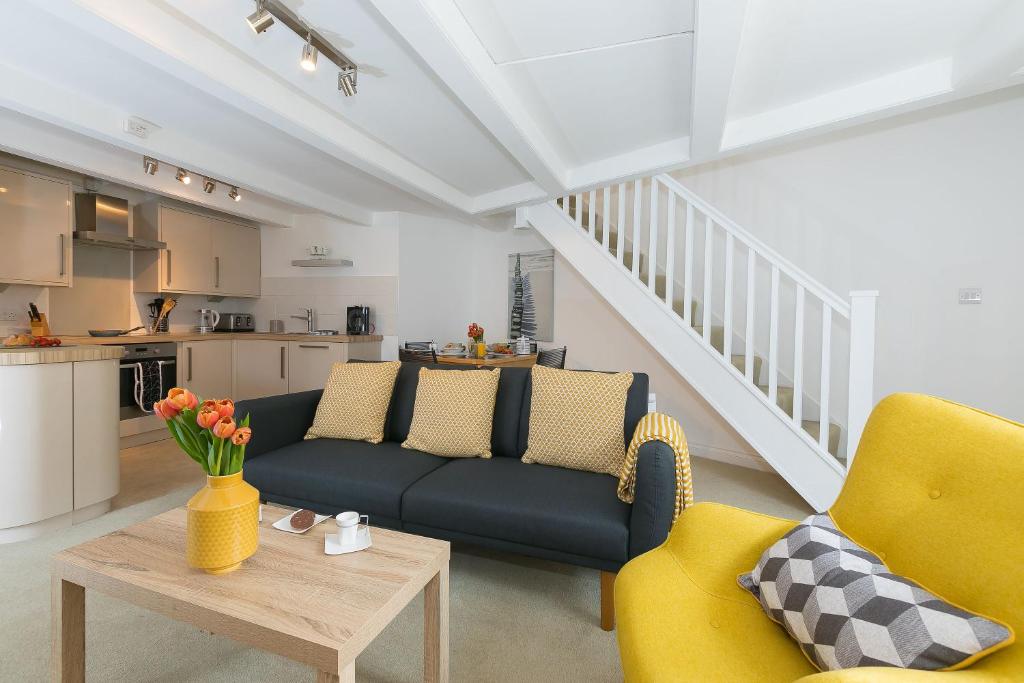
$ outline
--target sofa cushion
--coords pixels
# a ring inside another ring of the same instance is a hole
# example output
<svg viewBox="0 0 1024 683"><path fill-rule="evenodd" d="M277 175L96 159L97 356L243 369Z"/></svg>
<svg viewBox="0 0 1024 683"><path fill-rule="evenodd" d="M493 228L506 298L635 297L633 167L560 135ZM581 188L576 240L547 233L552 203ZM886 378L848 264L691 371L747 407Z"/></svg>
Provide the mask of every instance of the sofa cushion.
<svg viewBox="0 0 1024 683"><path fill-rule="evenodd" d="M357 364L337 363L333 365L313 421L305 437L308 440L322 438L361 440L377 444L383 440L387 414L400 364L396 362Z"/></svg>
<svg viewBox="0 0 1024 683"><path fill-rule="evenodd" d="M453 461L416 482L403 496L403 522L504 540L525 545L618 562L627 561L630 507L616 498L617 479L606 475L535 464L529 465L512 458L494 458L489 460L471 459Z"/></svg>
<svg viewBox="0 0 1024 683"><path fill-rule="evenodd" d="M494 408L494 417L491 434L491 451L493 456L518 458L522 455L519 449L520 413L522 408L524 391L530 372L528 368L502 368ZM385 429L385 440L401 443L408 438L414 411L419 373L422 364L404 363L398 374L389 411L387 425ZM455 371L474 370L473 366L427 365L428 368Z"/></svg>
<svg viewBox="0 0 1024 683"><path fill-rule="evenodd" d="M633 373L633 381L627 392L624 420L624 443L628 444L631 440L636 427L640 420L648 411L649 379L645 373ZM524 385L522 392L522 405L519 413L520 417L519 432L516 457L522 457L527 449L529 433L529 420L531 411L532 395L532 381L530 369L525 369Z"/></svg>
<svg viewBox="0 0 1024 683"><path fill-rule="evenodd" d="M474 370L458 373L425 368L420 368L414 415L407 440L402 443L402 447L448 457L491 457L491 435L494 416L494 408L500 370Z"/></svg>
<svg viewBox="0 0 1024 683"><path fill-rule="evenodd" d="M375 445L359 441L323 439L295 443L265 454L244 464L244 479L265 494L276 494L287 498L321 503L338 511L352 510L371 515L381 515L391 518L400 518L402 493L416 481L447 462L444 458L401 448L399 444L387 442Z"/></svg>

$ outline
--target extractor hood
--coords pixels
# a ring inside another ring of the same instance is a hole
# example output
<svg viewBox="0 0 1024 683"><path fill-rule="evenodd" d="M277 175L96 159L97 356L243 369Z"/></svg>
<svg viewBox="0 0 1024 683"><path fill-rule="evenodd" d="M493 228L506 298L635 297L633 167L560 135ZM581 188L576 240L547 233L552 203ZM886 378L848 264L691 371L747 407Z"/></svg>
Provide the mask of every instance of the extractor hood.
<svg viewBox="0 0 1024 683"><path fill-rule="evenodd" d="M129 233L129 206L126 200L94 193L77 193L75 197L75 226L74 239L76 243L128 250L150 250L167 248L165 242L133 238Z"/></svg>

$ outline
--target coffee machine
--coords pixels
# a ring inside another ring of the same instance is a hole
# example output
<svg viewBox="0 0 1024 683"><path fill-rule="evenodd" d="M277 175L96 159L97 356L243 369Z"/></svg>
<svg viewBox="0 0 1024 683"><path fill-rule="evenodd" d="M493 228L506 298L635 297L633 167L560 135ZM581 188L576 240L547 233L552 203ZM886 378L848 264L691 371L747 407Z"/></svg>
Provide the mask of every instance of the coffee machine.
<svg viewBox="0 0 1024 683"><path fill-rule="evenodd" d="M347 334L352 335L366 335L372 333L372 326L370 322L370 309L366 306L349 306L347 309Z"/></svg>

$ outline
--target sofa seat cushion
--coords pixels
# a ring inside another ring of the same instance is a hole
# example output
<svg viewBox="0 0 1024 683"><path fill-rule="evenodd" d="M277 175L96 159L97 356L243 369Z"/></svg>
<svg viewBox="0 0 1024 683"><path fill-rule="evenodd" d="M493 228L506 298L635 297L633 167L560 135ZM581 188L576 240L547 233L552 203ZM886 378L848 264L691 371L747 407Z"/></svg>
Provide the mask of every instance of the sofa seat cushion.
<svg viewBox="0 0 1024 683"><path fill-rule="evenodd" d="M396 519L401 517L402 494L412 484L427 474L448 462L445 458L401 448L399 444L390 442L375 444L358 441L327 439L316 439L292 444L244 462L244 479L265 494L320 503L324 509L355 510L363 514L378 515Z"/></svg>
<svg viewBox="0 0 1024 683"><path fill-rule="evenodd" d="M535 464L526 464L511 458L494 458L489 460L471 459L453 461L419 480L405 494L403 500L403 522L480 536L616 562L626 562L631 506L618 500L616 493L617 479L606 475Z"/></svg>

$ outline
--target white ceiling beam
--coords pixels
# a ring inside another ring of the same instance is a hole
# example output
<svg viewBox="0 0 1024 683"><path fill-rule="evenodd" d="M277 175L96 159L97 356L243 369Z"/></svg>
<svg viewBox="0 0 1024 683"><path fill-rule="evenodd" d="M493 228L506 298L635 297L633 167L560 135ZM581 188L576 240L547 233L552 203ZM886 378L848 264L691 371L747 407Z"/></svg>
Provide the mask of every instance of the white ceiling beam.
<svg viewBox="0 0 1024 683"><path fill-rule="evenodd" d="M163 71L321 151L370 175L436 206L468 212L472 209L472 198L351 124L342 116L268 68L256 68L249 57L221 41L213 40L208 32L165 3L145 0L126 2L107 0L78 0L59 2L48 0L30 0L38 7Z"/></svg>
<svg viewBox="0 0 1024 683"><path fill-rule="evenodd" d="M731 89L747 10L748 0L703 0L696 5L695 30L691 130L689 158L695 160L714 158L721 150Z"/></svg>
<svg viewBox="0 0 1024 683"><path fill-rule="evenodd" d="M1004 83L1024 67L1024 2L1010 0L994 12L977 28L969 32L953 56L952 69L952 86L957 89L973 88L993 83Z"/></svg>
<svg viewBox="0 0 1024 683"><path fill-rule="evenodd" d="M554 197L565 190L566 165L528 111L519 96L487 52L453 0L369 0L381 14L419 55L428 69L432 70L460 101L545 191Z"/></svg>
<svg viewBox="0 0 1024 683"><path fill-rule="evenodd" d="M731 119L726 124L720 149L724 152L747 150L760 143L779 142L798 134L821 133L932 105L953 98L954 94L951 82L951 60L947 58L928 63L781 107L738 119Z"/></svg>
<svg viewBox="0 0 1024 683"><path fill-rule="evenodd" d="M190 137L169 129L160 129L145 140L129 135L122 130L121 123L129 114L111 107L98 99L79 93L74 93L35 74L0 62L0 107L11 110L136 154L135 163L126 177L110 178L131 184L142 174L141 155L150 155L169 163L182 166L195 173L204 174L276 200L368 226L373 223L373 212L311 188L271 169L256 167L250 162L196 142ZM15 138L5 143L16 147L19 141ZM187 195L189 199L205 193L192 192Z"/></svg>
<svg viewBox="0 0 1024 683"><path fill-rule="evenodd" d="M535 182L527 182L521 184L504 188L484 194L479 195L474 198L474 215L487 215L510 210L518 206L552 198L545 190Z"/></svg>
<svg viewBox="0 0 1024 683"><path fill-rule="evenodd" d="M650 176L687 165L690 159L691 140L689 136L684 136L602 159L570 169L569 177L569 193L622 181L631 178Z"/></svg>

